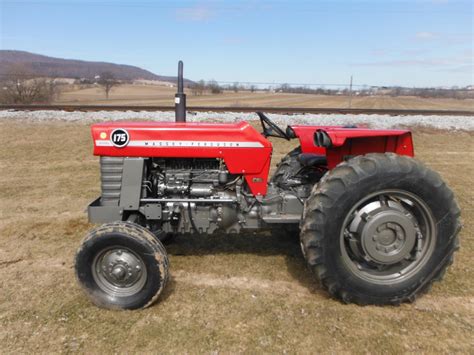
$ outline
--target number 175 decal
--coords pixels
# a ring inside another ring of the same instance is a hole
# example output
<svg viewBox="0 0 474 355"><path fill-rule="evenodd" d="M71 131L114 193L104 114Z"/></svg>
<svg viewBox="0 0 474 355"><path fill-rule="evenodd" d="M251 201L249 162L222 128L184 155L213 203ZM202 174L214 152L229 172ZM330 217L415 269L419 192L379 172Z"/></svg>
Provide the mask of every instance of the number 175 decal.
<svg viewBox="0 0 474 355"><path fill-rule="evenodd" d="M115 147L121 148L126 146L129 142L129 136L128 132L124 129L119 128L114 130L110 136L110 140Z"/></svg>

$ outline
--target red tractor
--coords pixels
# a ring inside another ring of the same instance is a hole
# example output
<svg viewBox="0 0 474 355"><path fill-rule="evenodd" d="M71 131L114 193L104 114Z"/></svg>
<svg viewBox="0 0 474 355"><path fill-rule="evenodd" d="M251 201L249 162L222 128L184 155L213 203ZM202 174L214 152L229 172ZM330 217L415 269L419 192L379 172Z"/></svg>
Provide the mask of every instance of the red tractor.
<svg viewBox="0 0 474 355"><path fill-rule="evenodd" d="M105 308L134 309L147 307L157 300L166 285L169 274L168 257L162 243L176 234L235 233L278 228L299 237L303 254L310 269L330 295L347 303L386 305L410 301L428 290L433 282L440 279L453 260L453 253L458 247L459 209L452 192L439 175L415 159L411 133L406 130L372 130L367 128L289 125L284 131L262 113L258 113L262 127L261 133L245 122L226 124L186 122L181 61L176 99L176 122L126 122L93 124L94 155L100 156L101 194L88 208L89 222L103 224L88 233L76 255L75 266L78 281L94 303ZM299 140L299 146L284 157L270 179L269 174L272 150L268 136Z"/></svg>

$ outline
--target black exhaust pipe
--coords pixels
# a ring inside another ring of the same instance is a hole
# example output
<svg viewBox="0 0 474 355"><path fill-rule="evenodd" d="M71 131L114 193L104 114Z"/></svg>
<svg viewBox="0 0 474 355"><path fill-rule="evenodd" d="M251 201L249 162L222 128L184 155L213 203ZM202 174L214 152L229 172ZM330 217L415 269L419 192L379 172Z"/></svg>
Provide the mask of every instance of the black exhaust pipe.
<svg viewBox="0 0 474 355"><path fill-rule="evenodd" d="M175 122L186 122L186 95L184 94L183 75L183 62L180 60L178 64L178 90L175 96Z"/></svg>

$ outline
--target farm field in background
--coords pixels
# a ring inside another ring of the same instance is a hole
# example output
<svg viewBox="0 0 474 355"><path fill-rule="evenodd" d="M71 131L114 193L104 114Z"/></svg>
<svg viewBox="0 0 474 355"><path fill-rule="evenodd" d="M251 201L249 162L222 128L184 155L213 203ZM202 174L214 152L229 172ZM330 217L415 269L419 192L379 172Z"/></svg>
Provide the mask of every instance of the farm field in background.
<svg viewBox="0 0 474 355"><path fill-rule="evenodd" d="M404 304L399 307L383 307L346 305L328 298L306 270L297 235L179 236L169 246L171 280L158 303L144 311L124 312L101 310L92 305L79 288L74 277L73 256L83 237L90 228L84 211L88 203L98 195L100 187L98 158L93 156L88 124L61 122L35 122L23 120L0 120L1 145L0 150L0 283L0 353L27 352L171 352L297 352L302 353L351 351L356 353L445 352L471 352L474 327L474 193L473 186L474 132L450 132L425 128L415 130L414 135L417 157L436 170L453 189L461 207L464 226L460 236L461 248L443 281L435 284L431 292L412 304ZM200 97L195 100L226 98L249 95L275 105L271 100L292 95L238 93L212 97ZM273 166L297 143L274 139ZM125 86L113 93L109 102L116 104L114 95L135 96ZM88 100L97 100L92 92L82 97ZM163 100L169 105L172 89ZM195 104L194 97L189 94L189 105ZM297 95L302 101L307 95Z"/></svg>
<svg viewBox="0 0 474 355"><path fill-rule="evenodd" d="M290 107L313 108L323 107L338 108L349 108L349 96L331 96L307 94L273 93L260 91L252 93L248 91L236 92L225 91L221 94L208 94L197 96L187 91L187 102L189 106L207 106L270 107ZM124 85L112 89L110 98L106 101L104 91L97 87L82 89L71 89L64 91L54 103L59 104L119 105L154 105L171 106L173 102L176 88L156 85ZM474 99L446 99L424 98L409 96L392 97L386 96L371 96L363 97L353 96L351 108L403 109L463 110L469 110L474 111Z"/></svg>

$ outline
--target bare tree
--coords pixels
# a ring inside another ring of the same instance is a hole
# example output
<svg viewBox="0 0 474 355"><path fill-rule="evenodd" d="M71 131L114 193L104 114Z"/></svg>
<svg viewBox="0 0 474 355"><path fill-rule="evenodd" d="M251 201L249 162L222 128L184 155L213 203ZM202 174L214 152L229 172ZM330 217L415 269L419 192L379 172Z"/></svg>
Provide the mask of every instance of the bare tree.
<svg viewBox="0 0 474 355"><path fill-rule="evenodd" d="M257 89L256 85L251 85L250 88L250 90L252 93L256 91Z"/></svg>
<svg viewBox="0 0 474 355"><path fill-rule="evenodd" d="M53 79L47 78L38 78L28 68L23 65L12 65L9 69L4 79L0 84L0 102L8 104L21 104L44 103L49 103L58 95L59 91L57 83Z"/></svg>
<svg viewBox="0 0 474 355"><path fill-rule="evenodd" d="M212 80L207 83L207 87L211 92L213 94L221 94L223 91L222 87L214 80Z"/></svg>
<svg viewBox="0 0 474 355"><path fill-rule="evenodd" d="M234 82L232 86L232 89L236 94L239 90L239 84L238 82Z"/></svg>
<svg viewBox="0 0 474 355"><path fill-rule="evenodd" d="M106 95L106 99L108 99L109 98L109 94L112 88L117 86L120 85L120 81L117 80L113 73L109 72L105 72L101 74L100 73L100 77L97 82L97 83L102 86L104 90Z"/></svg>
<svg viewBox="0 0 474 355"><path fill-rule="evenodd" d="M191 88L192 90L192 94L196 96L201 96L205 90L205 87L206 85L204 80L200 80L199 82L192 84Z"/></svg>

